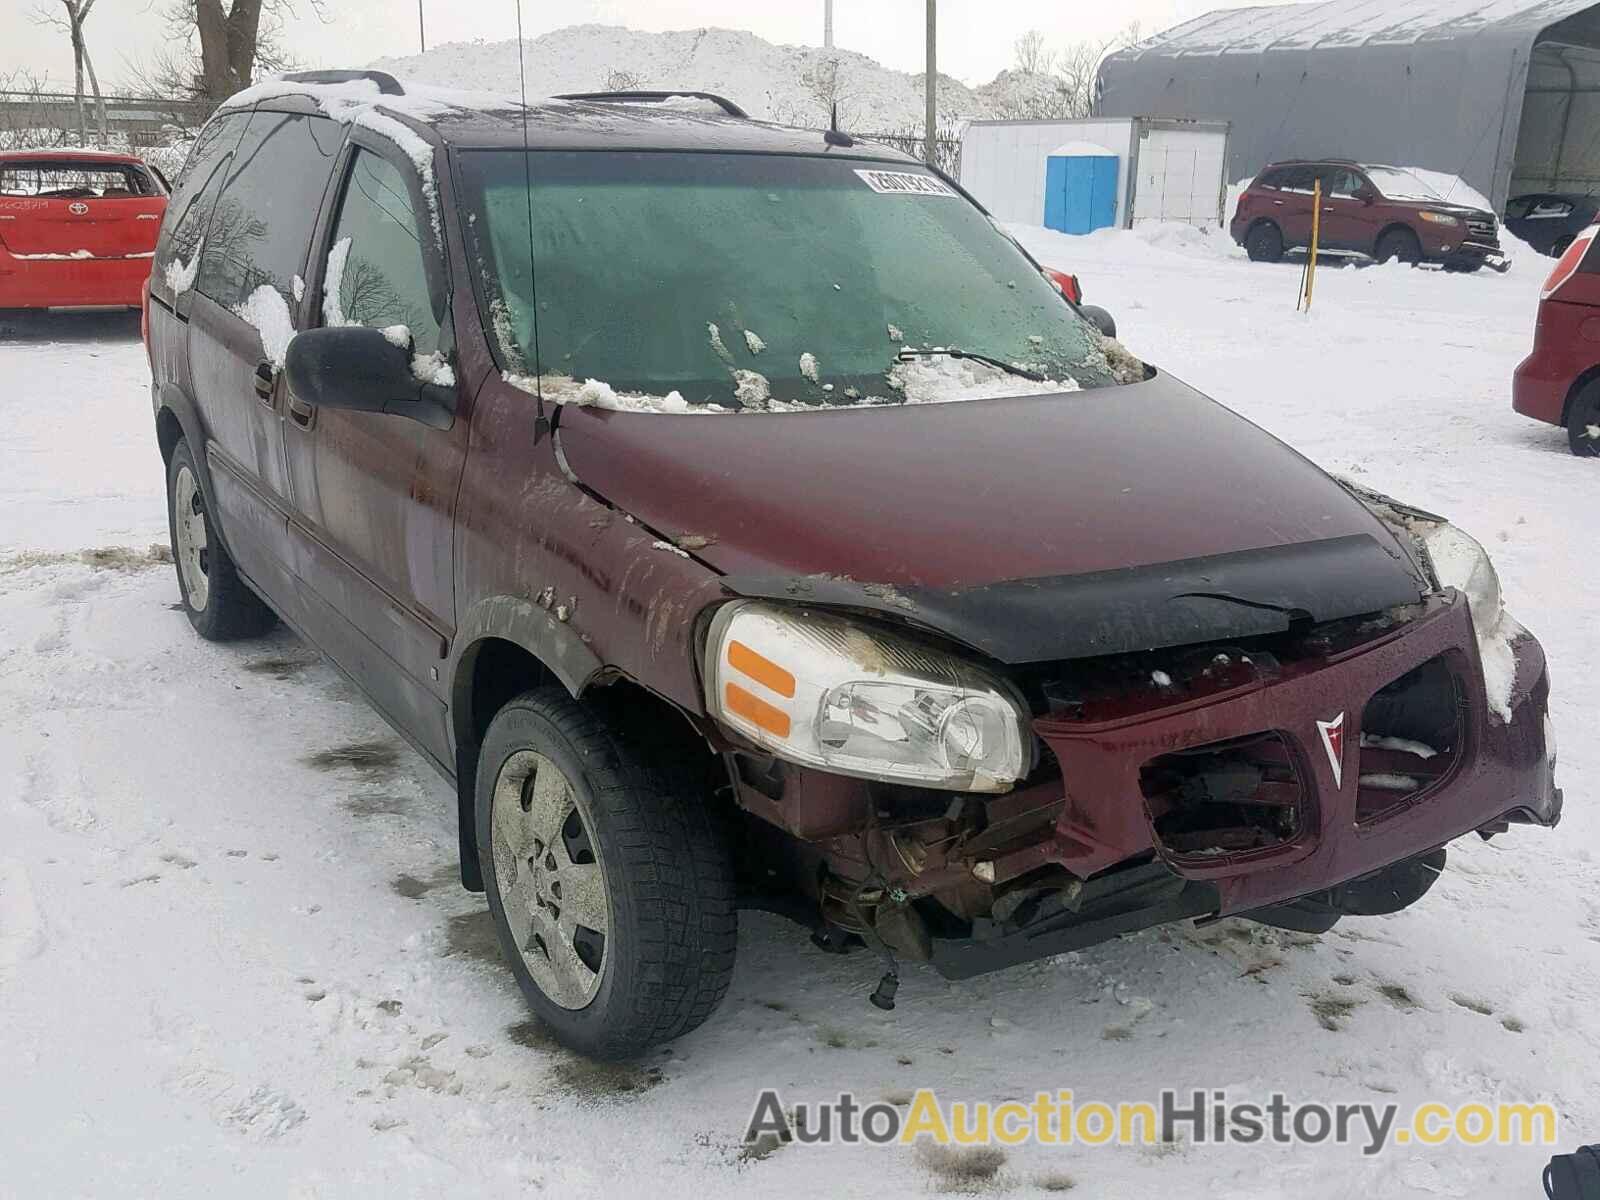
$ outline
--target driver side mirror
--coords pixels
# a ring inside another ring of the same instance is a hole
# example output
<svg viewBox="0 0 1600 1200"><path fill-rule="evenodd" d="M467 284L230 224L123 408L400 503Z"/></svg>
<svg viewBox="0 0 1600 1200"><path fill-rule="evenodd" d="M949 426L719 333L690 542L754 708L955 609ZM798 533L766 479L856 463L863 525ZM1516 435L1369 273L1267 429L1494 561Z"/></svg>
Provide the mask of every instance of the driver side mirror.
<svg viewBox="0 0 1600 1200"><path fill-rule="evenodd" d="M299 401L314 407L389 414L416 420L432 428L447 429L453 424L457 397L455 387L419 381L412 370L412 348L395 345L381 330L358 325L307 330L296 334L288 348L285 367L288 386Z"/></svg>
<svg viewBox="0 0 1600 1200"><path fill-rule="evenodd" d="M1364 205L1370 206L1376 202L1378 198L1378 194L1375 188L1370 185L1363 185L1354 191L1354 197Z"/></svg>

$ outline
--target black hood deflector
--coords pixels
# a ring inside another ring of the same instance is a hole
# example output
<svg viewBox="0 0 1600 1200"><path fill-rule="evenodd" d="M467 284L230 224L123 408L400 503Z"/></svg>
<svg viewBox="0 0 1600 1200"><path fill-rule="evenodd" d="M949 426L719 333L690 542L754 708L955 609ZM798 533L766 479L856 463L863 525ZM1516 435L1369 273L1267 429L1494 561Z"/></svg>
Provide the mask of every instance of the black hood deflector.
<svg viewBox="0 0 1600 1200"><path fill-rule="evenodd" d="M1283 633L1296 621L1325 622L1418 603L1429 590L1412 565L1368 535L1357 535L1141 567L1041 579L1015 580L957 590L891 587L839 577L724 577L723 585L739 596L879 613L941 634L1001 662L1014 665L1083 658Z"/></svg>

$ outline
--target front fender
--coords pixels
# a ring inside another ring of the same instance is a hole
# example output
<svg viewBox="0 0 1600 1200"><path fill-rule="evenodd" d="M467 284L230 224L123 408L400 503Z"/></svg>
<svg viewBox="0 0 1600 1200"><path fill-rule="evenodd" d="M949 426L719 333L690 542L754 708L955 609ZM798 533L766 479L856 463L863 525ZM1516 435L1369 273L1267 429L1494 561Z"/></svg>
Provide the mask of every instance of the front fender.
<svg viewBox="0 0 1600 1200"><path fill-rule="evenodd" d="M550 610L534 600L502 595L481 599L465 614L458 627L452 654L453 704L459 706L466 698L459 693L466 683L462 666L485 639L495 638L513 643L540 660L576 698L602 669L604 663L579 633Z"/></svg>

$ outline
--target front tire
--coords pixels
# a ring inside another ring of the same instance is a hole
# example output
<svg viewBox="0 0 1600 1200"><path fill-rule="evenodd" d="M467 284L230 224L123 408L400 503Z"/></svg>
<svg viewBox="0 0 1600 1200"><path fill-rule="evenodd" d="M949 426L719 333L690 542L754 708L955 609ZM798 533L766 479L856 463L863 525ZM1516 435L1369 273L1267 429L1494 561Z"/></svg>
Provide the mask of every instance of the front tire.
<svg viewBox="0 0 1600 1200"><path fill-rule="evenodd" d="M699 1027L720 1003L731 981L737 934L735 885L730 860L711 819L709 797L696 793L692 772L680 768L670 750L646 745L558 687L544 687L515 698L496 715L485 736L477 770L476 837L491 915L504 954L530 1007L564 1045L596 1059L624 1059Z"/></svg>
<svg viewBox="0 0 1600 1200"><path fill-rule="evenodd" d="M1282 260L1284 252L1284 244L1281 232L1276 225L1270 222L1262 222L1251 229L1247 235L1245 244L1248 256L1252 261L1276 263Z"/></svg>
<svg viewBox="0 0 1600 1200"><path fill-rule="evenodd" d="M242 580L217 533L214 518L208 510L192 453L185 438L177 441L167 468L169 531L183 608L195 630L209 641L226 641L261 635L273 626L277 617Z"/></svg>
<svg viewBox="0 0 1600 1200"><path fill-rule="evenodd" d="M1568 412L1567 426L1570 449L1574 455L1587 458L1600 457L1600 380L1589 382L1573 399Z"/></svg>
<svg viewBox="0 0 1600 1200"><path fill-rule="evenodd" d="M1380 264L1398 260L1414 267L1423 259L1420 241L1413 231L1404 228L1389 230L1380 237L1376 245L1374 256Z"/></svg>

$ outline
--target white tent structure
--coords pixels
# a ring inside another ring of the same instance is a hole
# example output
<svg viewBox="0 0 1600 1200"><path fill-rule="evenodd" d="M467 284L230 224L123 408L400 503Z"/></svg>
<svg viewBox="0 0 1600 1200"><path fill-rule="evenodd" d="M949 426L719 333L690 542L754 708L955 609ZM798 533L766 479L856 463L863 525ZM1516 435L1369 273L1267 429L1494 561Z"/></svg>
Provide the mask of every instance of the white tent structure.
<svg viewBox="0 0 1600 1200"><path fill-rule="evenodd" d="M1246 179L1270 161L1301 157L1341 157L1425 168L1458 175L1501 207L1511 195L1533 190L1600 191L1600 5L1591 0L1325 0L1209 13L1106 58L1097 81L1096 116L1216 117L1232 122L1228 177Z"/></svg>

